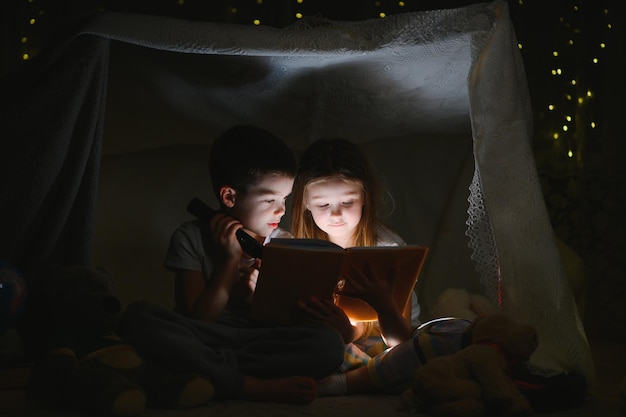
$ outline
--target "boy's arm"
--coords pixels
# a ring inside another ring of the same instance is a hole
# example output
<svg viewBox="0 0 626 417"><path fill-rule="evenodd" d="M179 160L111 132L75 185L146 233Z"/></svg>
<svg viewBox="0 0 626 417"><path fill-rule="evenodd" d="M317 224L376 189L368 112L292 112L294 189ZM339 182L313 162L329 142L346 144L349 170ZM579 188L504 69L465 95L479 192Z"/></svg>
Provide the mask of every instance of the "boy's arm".
<svg viewBox="0 0 626 417"><path fill-rule="evenodd" d="M182 314L189 317L192 317L193 306L196 300L204 288L204 277L202 272L184 269L180 269L176 271L175 280L175 298L177 310Z"/></svg>
<svg viewBox="0 0 626 417"><path fill-rule="evenodd" d="M179 306L180 312L186 316L197 319L207 321L215 321L223 312L229 299L233 283L239 278L238 265L238 261L236 260L231 263L222 263L222 265L216 265L212 272L210 280L207 284L201 271L179 270L176 274L176 288L177 306Z"/></svg>
<svg viewBox="0 0 626 417"><path fill-rule="evenodd" d="M205 250L209 250L213 266L210 277L206 281L201 271L180 270L176 275L176 299L182 313L193 318L208 321L215 321L222 314L229 300L234 283L240 279L239 263L242 255L242 250L235 233L242 226L237 220L222 214L216 214L210 221L210 230L209 234L210 238L205 240Z"/></svg>

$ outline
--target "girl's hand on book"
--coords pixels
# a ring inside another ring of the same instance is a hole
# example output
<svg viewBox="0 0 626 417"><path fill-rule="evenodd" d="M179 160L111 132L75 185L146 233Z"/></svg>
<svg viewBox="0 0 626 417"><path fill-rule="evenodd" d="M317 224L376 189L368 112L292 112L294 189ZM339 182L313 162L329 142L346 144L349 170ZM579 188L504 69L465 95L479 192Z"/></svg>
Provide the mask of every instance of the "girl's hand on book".
<svg viewBox="0 0 626 417"><path fill-rule="evenodd" d="M367 270L359 270L355 269L350 271L350 275L346 278L346 284L350 291L339 291L338 294L360 299L364 301L377 311L383 311L388 309L394 304L393 293L393 283L385 277L378 276L374 270L368 265Z"/></svg>
<svg viewBox="0 0 626 417"><path fill-rule="evenodd" d="M312 296L309 300L298 302L299 307L307 314L310 322L314 323L327 325L336 329L341 335L345 343L349 343L353 341L354 333L354 329L347 316L343 310L335 305L331 300L321 300Z"/></svg>

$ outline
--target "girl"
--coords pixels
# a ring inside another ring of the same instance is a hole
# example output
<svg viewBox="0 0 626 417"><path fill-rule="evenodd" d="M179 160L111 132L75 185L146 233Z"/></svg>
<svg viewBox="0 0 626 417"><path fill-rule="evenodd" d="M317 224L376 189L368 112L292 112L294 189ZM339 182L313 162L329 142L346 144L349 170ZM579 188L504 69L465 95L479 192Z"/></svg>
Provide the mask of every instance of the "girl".
<svg viewBox="0 0 626 417"><path fill-rule="evenodd" d="M378 211L379 187L370 165L358 146L344 139L323 139L315 142L303 153L293 191L292 234L297 238L311 238L326 239L344 248L358 246L386 246L405 245L404 240L380 221ZM378 318L376 322L364 322L349 323L347 318L338 307L320 302L310 302L303 306L313 314L317 312L321 321L332 321L344 338L346 345L345 358L339 373L332 377L345 387L347 377L348 383L352 373L342 374L363 366L372 358L385 350L411 338L413 330L419 325L420 308L414 292L411 301L411 323L403 315L403 311L393 302L391 288L387 281L364 275L351 282L359 294L359 298L371 305L377 312ZM334 388L326 392L324 380L319 382L318 391L319 395L340 394Z"/></svg>
<svg viewBox="0 0 626 417"><path fill-rule="evenodd" d="M421 309L413 292L410 326L391 299L391 287L374 276L363 275L350 283L356 288L357 296L372 306L378 312L378 321L371 323L350 323L342 310L330 302L312 301L301 306L319 320L331 325L340 331L346 343L344 362L338 372L317 381L317 393L322 396L361 393L373 391L399 393L408 387L413 380L415 371L431 358L456 353L467 344L467 333L471 323L468 319L448 317L434 319L420 325L418 318ZM292 233L295 237L327 239L342 247L373 245L405 245L404 241L395 233L383 225L379 219L377 208L379 197L376 179L365 157L356 145L344 139L325 139L312 143L302 156L293 191Z"/></svg>

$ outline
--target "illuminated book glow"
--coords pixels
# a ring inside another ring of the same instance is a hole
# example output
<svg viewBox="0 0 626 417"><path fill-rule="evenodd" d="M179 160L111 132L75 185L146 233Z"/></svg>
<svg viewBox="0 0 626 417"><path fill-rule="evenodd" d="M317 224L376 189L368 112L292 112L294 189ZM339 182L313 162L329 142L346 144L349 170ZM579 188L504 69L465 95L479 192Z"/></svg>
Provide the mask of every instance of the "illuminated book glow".
<svg viewBox="0 0 626 417"><path fill-rule="evenodd" d="M411 294L417 281L428 252L428 247L415 245L342 248L328 241L315 239L273 239L264 248L264 254L254 295L251 306L251 319L257 322L272 324L293 324L302 321L304 314L298 306L298 301L313 297L332 300L343 310L352 321L372 321L378 319L375 310L362 300L337 293L338 289L345 293L351 293L350 276L356 271L375 271L376 276L391 280L394 286L394 297L397 305L410 320L410 306Z"/></svg>

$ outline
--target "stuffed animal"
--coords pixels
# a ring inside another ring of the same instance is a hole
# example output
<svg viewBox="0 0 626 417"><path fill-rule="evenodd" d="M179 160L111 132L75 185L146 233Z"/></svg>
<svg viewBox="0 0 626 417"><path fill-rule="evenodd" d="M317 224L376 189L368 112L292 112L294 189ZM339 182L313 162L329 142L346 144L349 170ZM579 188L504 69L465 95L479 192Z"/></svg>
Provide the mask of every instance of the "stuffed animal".
<svg viewBox="0 0 626 417"><path fill-rule="evenodd" d="M466 347L454 354L432 358L416 371L414 383L403 394L404 401L411 403L411 408L437 417L522 416L531 414L533 409L527 400L516 387L509 372L517 365L528 360L538 346L537 333L533 327L517 323L501 314L490 314L477 317L469 326L465 334L468 338Z"/></svg>
<svg viewBox="0 0 626 417"><path fill-rule="evenodd" d="M433 316L438 317L449 317L464 318L469 320L473 320L480 315L493 314L498 313L498 308L490 299L485 296L480 294L470 293L467 290L459 288L447 288L440 293L433 308Z"/></svg>
<svg viewBox="0 0 626 417"><path fill-rule="evenodd" d="M122 305L114 293L112 277L108 271L102 268L77 265L55 268L46 278L46 293L51 321L48 350L44 356L34 367L29 388L31 398L49 408L74 410L106 417L132 417L141 415L146 407L163 408L191 408L207 402L213 397L214 388L208 380L196 374L173 374L139 356L132 346L125 343L115 332Z"/></svg>

